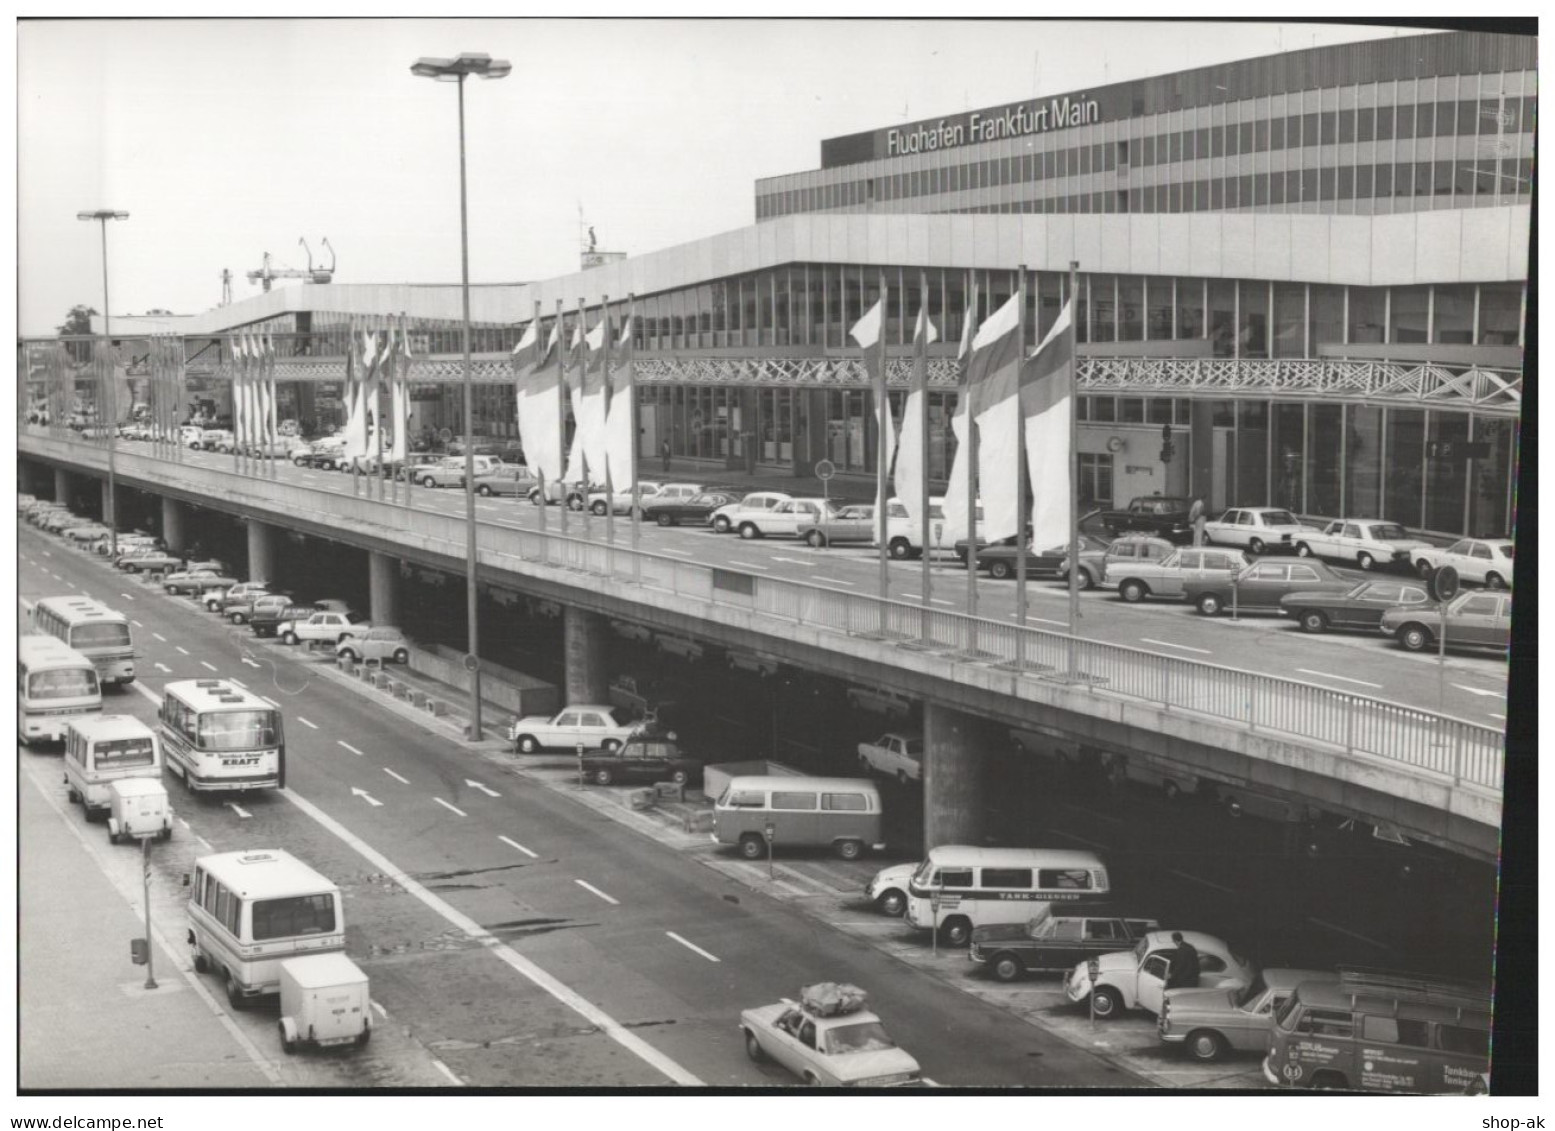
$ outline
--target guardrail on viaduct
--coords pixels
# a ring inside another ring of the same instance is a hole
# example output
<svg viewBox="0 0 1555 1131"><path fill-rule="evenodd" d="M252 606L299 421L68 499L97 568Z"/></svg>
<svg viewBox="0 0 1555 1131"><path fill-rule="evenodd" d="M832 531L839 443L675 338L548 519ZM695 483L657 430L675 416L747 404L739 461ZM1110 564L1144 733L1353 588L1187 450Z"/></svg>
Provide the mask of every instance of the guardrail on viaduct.
<svg viewBox="0 0 1555 1131"><path fill-rule="evenodd" d="M793 581L700 564L580 538L486 524L481 527L479 558L484 565L506 569L514 561L559 568L750 612L773 623L882 641L1021 672L1017 688L1032 681L1064 684L1087 696L1124 698L1172 713L1203 717L1262 733L1376 758L1500 794L1504 769L1505 735L1497 729L1412 707L1307 683L1107 643ZM119 476L175 487L193 471L224 478L232 490L221 493L235 504L383 536L385 531L444 556L463 557L464 518L287 483L175 463L119 450ZM19 441L36 452L95 468L106 465L106 454L99 445L43 437L25 430Z"/></svg>

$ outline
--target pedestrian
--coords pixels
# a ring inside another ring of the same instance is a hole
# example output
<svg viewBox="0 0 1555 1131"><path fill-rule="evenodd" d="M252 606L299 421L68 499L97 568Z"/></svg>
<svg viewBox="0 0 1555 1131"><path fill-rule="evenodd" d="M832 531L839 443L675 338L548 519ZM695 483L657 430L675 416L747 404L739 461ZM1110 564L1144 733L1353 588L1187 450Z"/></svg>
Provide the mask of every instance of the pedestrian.
<svg viewBox="0 0 1555 1131"><path fill-rule="evenodd" d="M667 474L670 470L671 458L671 444L668 438L661 440L660 451L663 472Z"/></svg>
<svg viewBox="0 0 1555 1131"><path fill-rule="evenodd" d="M1165 987L1166 989L1198 987L1199 982L1199 962L1197 949L1185 940L1181 932L1173 932L1171 938L1176 947L1171 957Z"/></svg>
<svg viewBox="0 0 1555 1131"><path fill-rule="evenodd" d="M1202 497L1196 497L1190 509L1189 516L1189 522L1193 531L1193 544L1196 548L1205 544L1205 534L1206 510Z"/></svg>

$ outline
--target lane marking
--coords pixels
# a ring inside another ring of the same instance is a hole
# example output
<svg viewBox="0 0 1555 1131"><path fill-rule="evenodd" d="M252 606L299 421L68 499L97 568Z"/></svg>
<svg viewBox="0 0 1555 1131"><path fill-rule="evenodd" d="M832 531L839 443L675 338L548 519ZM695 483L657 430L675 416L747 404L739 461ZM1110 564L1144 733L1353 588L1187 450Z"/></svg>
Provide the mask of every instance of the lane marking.
<svg viewBox="0 0 1555 1131"><path fill-rule="evenodd" d="M214 666L205 661L200 661L201 665L205 667L209 670L213 672L219 670Z"/></svg>
<svg viewBox="0 0 1555 1131"><path fill-rule="evenodd" d="M371 1001L370 1003L373 1009L377 1012L380 1017L387 1019L387 1013L383 1006L376 1001Z"/></svg>
<svg viewBox="0 0 1555 1131"><path fill-rule="evenodd" d="M358 756L362 756L363 752L342 740L337 740L337 744Z"/></svg>
<svg viewBox="0 0 1555 1131"><path fill-rule="evenodd" d="M359 797L373 807L381 807L382 803L375 798L366 791L354 786L351 790L353 796Z"/></svg>
<svg viewBox="0 0 1555 1131"><path fill-rule="evenodd" d="M157 639L162 642L166 643L166 638L159 633L153 631L152 635Z"/></svg>
<svg viewBox="0 0 1555 1131"><path fill-rule="evenodd" d="M142 682L138 681L130 684L130 687L141 694L159 708L162 706L162 700L157 693L148 687Z"/></svg>
<svg viewBox="0 0 1555 1131"><path fill-rule="evenodd" d="M129 601L134 602L135 598L129 594L120 592L120 596Z"/></svg>
<svg viewBox="0 0 1555 1131"><path fill-rule="evenodd" d="M408 779L406 779L391 769L382 766L384 772L402 784L409 785Z"/></svg>
<svg viewBox="0 0 1555 1131"><path fill-rule="evenodd" d="M770 567L752 562L747 562L743 560L731 559L730 564L741 568L752 569L762 571L769 571Z"/></svg>
<svg viewBox="0 0 1555 1131"><path fill-rule="evenodd" d="M1460 684L1453 683L1454 687L1476 695L1500 699L1505 697L1505 691L1487 690Z"/></svg>
<svg viewBox="0 0 1555 1131"><path fill-rule="evenodd" d="M131 618L133 624L137 627L145 628L143 624L137 620Z"/></svg>
<svg viewBox="0 0 1555 1131"><path fill-rule="evenodd" d="M181 646L176 646L175 644L175 649L182 654L186 656L190 654L187 649L186 649Z"/></svg>
<svg viewBox="0 0 1555 1131"><path fill-rule="evenodd" d="M1036 616L1028 614L1026 618L1027 622L1034 622L1053 625L1065 628L1069 627L1068 622L1055 620ZM1012 613L1008 615L1010 619L1016 619L1016 615Z"/></svg>
<svg viewBox="0 0 1555 1131"><path fill-rule="evenodd" d="M1170 874L1177 876L1188 881L1223 893L1235 895L1239 894L1233 889L1203 878L1179 870L1169 869Z"/></svg>
<svg viewBox="0 0 1555 1131"><path fill-rule="evenodd" d="M245 656L241 658L241 662L247 665L258 669L262 667L261 664Z"/></svg>
<svg viewBox="0 0 1555 1131"><path fill-rule="evenodd" d="M288 789L280 789L281 796L338 838L427 907L483 945L489 952L516 972L602 1030L612 1039L677 1084L692 1087L706 1086L702 1080L648 1043L532 961L522 956L473 920L459 912L399 869L389 860L311 803Z"/></svg>
<svg viewBox="0 0 1555 1131"><path fill-rule="evenodd" d="M1386 944L1318 918L1309 916L1307 921L1332 931L1363 942L1382 950L1392 949Z"/></svg>
<svg viewBox="0 0 1555 1131"><path fill-rule="evenodd" d="M447 809L461 817L467 817L468 814L439 797L433 797L435 801Z"/></svg>
<svg viewBox="0 0 1555 1131"><path fill-rule="evenodd" d="M1213 654L1211 650L1200 648L1149 638L1139 638L1142 642L1155 645L1174 648L1207 655Z"/></svg>
<svg viewBox="0 0 1555 1131"><path fill-rule="evenodd" d="M1487 714L1504 722L1507 717L1503 714L1495 712L1487 712Z"/></svg>
<svg viewBox="0 0 1555 1131"><path fill-rule="evenodd" d="M488 797L497 798L502 795L481 783L470 779L465 779L464 784L487 795Z"/></svg>
<svg viewBox="0 0 1555 1131"><path fill-rule="evenodd" d="M279 704L271 698L261 695L258 697L271 706L279 708Z"/></svg>
<svg viewBox="0 0 1555 1131"><path fill-rule="evenodd" d="M465 1086L465 1082L452 1071L445 1063L438 1059L434 1058L432 1062L438 1070L442 1072L451 1082L454 1086L461 1087Z"/></svg>
<svg viewBox="0 0 1555 1131"><path fill-rule="evenodd" d="M778 562L783 562L813 568L820 563L799 559L795 559L779 556L773 556L772 560Z"/></svg>
<svg viewBox="0 0 1555 1131"><path fill-rule="evenodd" d="M674 932L670 931L666 931L667 936L689 949L701 955L710 961L715 963L722 962L719 958L698 946L690 942Z"/></svg>
<svg viewBox="0 0 1555 1131"><path fill-rule="evenodd" d="M670 548L658 548L655 552L659 553L690 557L694 556L693 552Z"/></svg>
<svg viewBox="0 0 1555 1131"><path fill-rule="evenodd" d="M311 728L317 730L318 726L302 716L298 716L298 721Z"/></svg>
<svg viewBox="0 0 1555 1131"><path fill-rule="evenodd" d="M165 665L159 662L154 662L154 666L162 672L164 673L171 674L171 669Z"/></svg>
<svg viewBox="0 0 1555 1131"><path fill-rule="evenodd" d="M619 905L619 901L605 893L596 887L580 879L575 879L574 882L598 897L613 905Z"/></svg>
<svg viewBox="0 0 1555 1131"><path fill-rule="evenodd" d="M834 578L815 579L817 584L826 585L839 585L849 587L856 587L856 583Z"/></svg>
<svg viewBox="0 0 1555 1131"><path fill-rule="evenodd" d="M538 859L537 854L524 846L503 835L498 835L497 839L533 859Z"/></svg>
<svg viewBox="0 0 1555 1131"><path fill-rule="evenodd" d="M1320 678L1331 679L1379 689L1384 686L1381 684L1308 669L1298 668L1297 672Z"/></svg>
<svg viewBox="0 0 1555 1131"><path fill-rule="evenodd" d="M235 803L230 801L226 803L227 807L231 808L238 817L242 819L247 819L251 817L250 813Z"/></svg>

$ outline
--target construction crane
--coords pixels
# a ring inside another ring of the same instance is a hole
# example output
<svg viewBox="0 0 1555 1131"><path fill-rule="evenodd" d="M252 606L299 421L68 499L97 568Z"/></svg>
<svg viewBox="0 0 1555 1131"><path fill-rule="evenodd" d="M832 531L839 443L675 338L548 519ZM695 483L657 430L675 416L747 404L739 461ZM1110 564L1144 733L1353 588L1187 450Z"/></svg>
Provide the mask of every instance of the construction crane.
<svg viewBox="0 0 1555 1131"><path fill-rule="evenodd" d="M299 278L307 282L326 284L330 283L335 269L335 252L326 237L322 241L322 246L330 250L330 262L328 266L314 267L311 252L305 240L300 237L299 244L308 256L308 269L301 270L284 267L272 268L270 252L264 252L262 268L247 272L248 281L261 283L264 291L269 293L273 280L280 278Z"/></svg>

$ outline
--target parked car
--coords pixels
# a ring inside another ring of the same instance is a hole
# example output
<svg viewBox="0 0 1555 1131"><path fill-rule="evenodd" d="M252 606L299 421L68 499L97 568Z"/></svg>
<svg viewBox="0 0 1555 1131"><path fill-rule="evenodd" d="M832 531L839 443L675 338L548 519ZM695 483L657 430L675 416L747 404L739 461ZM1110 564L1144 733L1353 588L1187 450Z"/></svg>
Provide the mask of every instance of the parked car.
<svg viewBox="0 0 1555 1131"><path fill-rule="evenodd" d="M320 610L317 603L297 602L286 599L273 603L266 599L257 601L249 617L249 626L256 636L264 638L276 637L280 624L291 621L305 620Z"/></svg>
<svg viewBox="0 0 1555 1131"><path fill-rule="evenodd" d="M907 906L909 883L921 864L916 862L888 866L878 871L865 888L865 896L878 912L891 917L903 917Z"/></svg>
<svg viewBox="0 0 1555 1131"><path fill-rule="evenodd" d="M1321 531L1298 537L1295 548L1300 556L1316 556L1354 562L1360 569L1369 570L1379 565L1409 564L1415 552L1433 548L1427 541L1410 537L1400 524L1372 519L1340 519L1328 523Z"/></svg>
<svg viewBox="0 0 1555 1131"><path fill-rule="evenodd" d="M655 682L629 674L621 674L611 681L608 694L611 705L639 717L648 716L663 719L666 713L673 714L678 706L674 699L663 694L663 688Z"/></svg>
<svg viewBox="0 0 1555 1131"><path fill-rule="evenodd" d="M688 499L668 499L654 498L643 505L644 521L653 522L665 527L679 525L709 525L716 510L737 502L740 496L738 491L730 489L709 490Z"/></svg>
<svg viewBox="0 0 1555 1131"><path fill-rule="evenodd" d="M812 547L821 548L833 544L874 544L876 540L876 507L871 504L846 505L828 515L819 515L814 520L800 523L796 531L798 537Z"/></svg>
<svg viewBox="0 0 1555 1131"><path fill-rule="evenodd" d="M292 594L270 588L261 584L258 588L251 588L246 592L235 597L231 596L231 590L219 611L231 624L238 625L248 623L260 602L266 602L273 606L277 605L283 607L292 601Z"/></svg>
<svg viewBox="0 0 1555 1131"><path fill-rule="evenodd" d="M243 621L233 623L249 623L251 627L256 618L275 614L271 627L283 618L279 614L286 609L294 607L295 598L291 594L281 593L261 593L254 596L250 605L244 610Z"/></svg>
<svg viewBox="0 0 1555 1131"><path fill-rule="evenodd" d="M109 539L112 533L107 526L94 522L89 522L67 528L64 533L67 540L78 545L87 546L98 541Z"/></svg>
<svg viewBox="0 0 1555 1131"><path fill-rule="evenodd" d="M203 595L202 602L208 610L224 615L229 608L251 603L253 596L264 594L270 592L268 583L261 581L237 582L224 591L210 591Z"/></svg>
<svg viewBox="0 0 1555 1131"><path fill-rule="evenodd" d="M67 530L73 527L94 524L96 520L62 509L49 513L39 524L45 531L62 534Z"/></svg>
<svg viewBox="0 0 1555 1131"><path fill-rule="evenodd" d="M440 462L445 457L429 452L411 452L402 460L390 461L388 465L392 475L397 480L414 482L415 475L423 468ZM477 484L481 477L477 475Z"/></svg>
<svg viewBox="0 0 1555 1131"><path fill-rule="evenodd" d="M1028 547L1025 569L1027 578L1068 579L1068 545L1058 545L1039 552L1033 547ZM1015 578L1018 571L1018 550L1012 538L978 549L978 569L987 571L993 579ZM1080 589L1091 589L1102 580L1104 558L1110 543L1089 534L1082 534L1080 538L1081 550Z"/></svg>
<svg viewBox="0 0 1555 1131"><path fill-rule="evenodd" d="M583 756L583 772L588 779L601 786L619 782L669 782L684 784L700 778L703 767L702 761L684 752L670 735L641 733L631 737L618 748L587 753Z"/></svg>
<svg viewBox="0 0 1555 1131"><path fill-rule="evenodd" d="M1089 998L1094 1016L1111 1020L1126 1010L1138 1009L1154 1014L1160 1014L1171 956L1175 950L1171 931L1153 930L1141 937L1133 949L1109 953L1077 963L1065 981L1065 994L1071 1002L1084 1005ZM1252 983L1258 969L1218 937L1195 931L1182 931L1183 938L1199 951L1199 987L1240 989Z"/></svg>
<svg viewBox="0 0 1555 1131"><path fill-rule="evenodd" d="M1445 565L1452 565L1458 572L1461 580L1494 588L1508 588L1512 585L1514 544L1511 540L1464 538L1445 548L1431 548L1414 551L1413 562L1416 571L1423 577L1428 577L1437 569Z"/></svg>
<svg viewBox="0 0 1555 1131"><path fill-rule="evenodd" d="M1464 592L1448 603L1446 610L1446 644L1448 648L1488 648L1503 652L1509 647L1512 597L1505 593ZM1443 620L1439 605L1431 602L1419 605L1396 607L1383 612L1378 627L1383 634L1394 637L1407 651L1418 652L1436 646L1443 631Z"/></svg>
<svg viewBox="0 0 1555 1131"><path fill-rule="evenodd" d="M203 435L205 430L202 426L192 425L183 425L178 428L178 440L181 445L196 449L201 448Z"/></svg>
<svg viewBox="0 0 1555 1131"><path fill-rule="evenodd" d="M897 1087L921 1084L922 1072L916 1060L893 1043L876 1014L863 1009L825 1017L786 998L778 1003L742 1011L739 1024L749 1058L757 1062L773 1060L806 1083L826 1087Z"/></svg>
<svg viewBox="0 0 1555 1131"><path fill-rule="evenodd" d="M1102 569L1101 586L1116 585L1120 575L1156 565L1173 556L1178 548L1171 541L1151 535L1137 534L1126 534L1113 540L1102 558Z"/></svg>
<svg viewBox="0 0 1555 1131"><path fill-rule="evenodd" d="M1245 567L1230 578L1187 580L1183 585L1185 599L1205 616L1216 616L1234 607L1239 611L1280 611L1282 597L1292 592L1345 593L1354 587L1354 581L1337 573L1331 567L1315 559L1296 561L1258 561Z"/></svg>
<svg viewBox="0 0 1555 1131"><path fill-rule="evenodd" d="M866 772L872 771L902 782L921 780L924 751L922 735L887 732L871 742L858 744L857 751L861 763Z"/></svg>
<svg viewBox="0 0 1555 1131"><path fill-rule="evenodd" d="M117 538L118 553L122 554L134 549L144 549L161 548L161 540L153 535L140 532L125 533L121 532ZM96 546L97 552L105 557L111 555L113 542L105 539Z"/></svg>
<svg viewBox="0 0 1555 1131"><path fill-rule="evenodd" d="M192 568L167 574L163 578L163 588L167 593L200 596L211 590L224 590L237 583L237 579L222 573L212 568Z"/></svg>
<svg viewBox="0 0 1555 1131"><path fill-rule="evenodd" d="M1425 588L1418 583L1380 579L1364 581L1343 594L1299 591L1287 594L1280 599L1280 614L1294 619L1307 633L1320 633L1329 629L1376 631L1384 613L1395 606L1423 606L1430 598Z"/></svg>
<svg viewBox="0 0 1555 1131"><path fill-rule="evenodd" d="M821 497L789 499L759 513L740 511L738 517L730 516L734 527L742 539L753 539L774 536L786 536L797 537L801 526L816 523L835 514L840 507L836 501Z"/></svg>
<svg viewBox="0 0 1555 1131"><path fill-rule="evenodd" d="M1188 517L1191 509L1189 500L1183 497L1154 495L1134 498L1122 510L1102 510L1098 517L1102 525L1115 536L1131 533L1140 533L1166 539L1175 543L1183 543L1192 539L1192 527Z"/></svg>
<svg viewBox="0 0 1555 1131"><path fill-rule="evenodd" d="M410 656L410 642L401 629L393 626L373 626L364 634L343 639L338 642L336 648L337 655L345 657L353 661L408 663Z"/></svg>
<svg viewBox="0 0 1555 1131"><path fill-rule="evenodd" d="M326 470L336 470L344 460L344 440L323 439L297 448L291 454L292 461L296 466Z"/></svg>
<svg viewBox="0 0 1555 1131"><path fill-rule="evenodd" d="M216 428L205 428L201 433L198 447L207 451L221 451L230 452L235 442L234 434L231 430Z"/></svg>
<svg viewBox="0 0 1555 1131"><path fill-rule="evenodd" d="M483 497L502 496L527 497L529 492L538 487L539 479L524 466L502 465L475 477L475 493ZM459 478L462 486L463 475Z"/></svg>
<svg viewBox="0 0 1555 1131"><path fill-rule="evenodd" d="M304 620L300 619L279 622L277 626L277 634L283 643L294 645L303 642L325 642L336 643L349 637L365 635L371 626L366 617L356 613L335 611L317 611Z"/></svg>
<svg viewBox="0 0 1555 1131"><path fill-rule="evenodd" d="M898 497L887 500L887 548L892 558L899 560L917 559L924 551L922 522L914 522L906 506ZM945 540L944 497L932 495L929 499L929 534L928 545L931 550L942 551L952 548Z"/></svg>
<svg viewBox="0 0 1555 1131"><path fill-rule="evenodd" d="M1146 555L1114 557L1109 553L1105 560L1104 588L1116 588L1124 602L1136 603L1150 596L1178 600L1184 597L1188 582L1227 582L1251 564L1245 553L1227 548L1205 547L1181 547L1161 559Z"/></svg>
<svg viewBox="0 0 1555 1131"><path fill-rule="evenodd" d="M1296 540L1319 532L1313 527L1302 523L1288 510L1281 508L1254 507L1227 509L1219 518L1205 523L1205 537L1214 544L1238 546L1257 556L1271 549L1284 550L1294 549Z"/></svg>
<svg viewBox="0 0 1555 1131"><path fill-rule="evenodd" d="M1158 1037L1163 1043L1183 1047L1194 1059L1206 1062L1216 1061L1230 1051L1267 1052L1273 1018L1301 983L1339 982L1339 974L1320 971L1270 967L1259 972L1247 986L1240 988L1176 988L1165 991L1158 1022Z"/></svg>
<svg viewBox="0 0 1555 1131"><path fill-rule="evenodd" d="M1135 943L1160 925L1154 918L1132 917L1114 905L1102 903L1035 904L1037 914L1027 922L991 924L973 928L968 957L1000 981L1013 982L1028 973L1067 971L1090 958L1106 954Z"/></svg>
<svg viewBox="0 0 1555 1131"><path fill-rule="evenodd" d="M531 754L545 749L574 750L580 745L585 749L615 750L622 746L638 729L637 724L624 721L612 707L584 704L568 706L554 716L531 716L518 719L512 725L509 735L518 753Z"/></svg>
<svg viewBox="0 0 1555 1131"><path fill-rule="evenodd" d="M726 533L735 530L740 522L765 516L768 512L781 504L792 500L793 496L780 491L758 491L745 494L738 502L728 504L714 511L710 523L715 533Z"/></svg>
<svg viewBox="0 0 1555 1131"><path fill-rule="evenodd" d="M638 500L645 509L648 503L662 498L666 500L675 499L688 500L701 493L700 485L687 483L663 484L656 481L638 480ZM608 496L604 490L591 491L588 496L588 508L592 514L602 516L607 513L607 497L612 500L610 508L616 515L630 515L633 495L632 490L617 486L613 496Z"/></svg>
<svg viewBox="0 0 1555 1131"><path fill-rule="evenodd" d="M424 487L462 486L464 482L466 463L465 457L448 457L437 463L424 466L416 469L414 483ZM476 479L494 472L502 465L494 456L476 455L472 457Z"/></svg>

